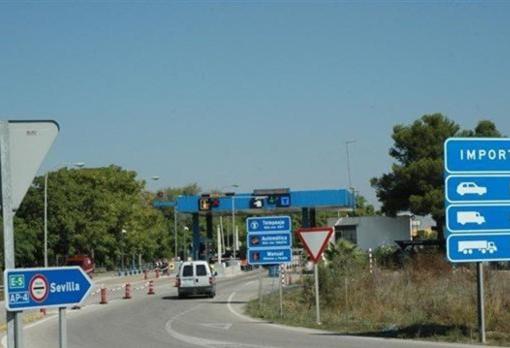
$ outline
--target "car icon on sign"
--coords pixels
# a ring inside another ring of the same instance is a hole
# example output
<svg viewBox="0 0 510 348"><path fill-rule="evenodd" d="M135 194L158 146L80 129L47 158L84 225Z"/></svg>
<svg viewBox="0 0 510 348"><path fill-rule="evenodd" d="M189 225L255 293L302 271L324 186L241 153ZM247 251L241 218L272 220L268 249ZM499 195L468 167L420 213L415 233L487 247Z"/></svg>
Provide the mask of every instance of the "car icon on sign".
<svg viewBox="0 0 510 348"><path fill-rule="evenodd" d="M485 195L487 192L487 188L482 186L478 186L476 183L472 182L460 182L456 190L459 195L463 196L466 194L475 194L480 195L478 196Z"/></svg>

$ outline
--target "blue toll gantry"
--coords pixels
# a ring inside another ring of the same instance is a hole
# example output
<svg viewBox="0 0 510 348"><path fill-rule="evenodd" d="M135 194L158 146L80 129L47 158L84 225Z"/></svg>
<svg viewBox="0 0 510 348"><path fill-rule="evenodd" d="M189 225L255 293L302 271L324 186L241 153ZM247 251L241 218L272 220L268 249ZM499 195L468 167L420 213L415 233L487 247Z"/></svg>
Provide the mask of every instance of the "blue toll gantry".
<svg viewBox="0 0 510 348"><path fill-rule="evenodd" d="M192 232L193 236L192 253L193 259L199 259L199 251L201 241L199 223L201 217L206 217L207 238L212 240L213 232L213 215L228 215L241 212L247 214L265 214L270 215L298 212L302 214L302 227L315 227L316 209L330 209L353 208L355 204L355 197L353 192L345 189L314 190L294 191L288 189L259 189L249 193L235 193L193 195L179 196L176 201L155 200L152 205L156 208L171 207L181 214L192 214ZM267 258L274 257L267 254Z"/></svg>

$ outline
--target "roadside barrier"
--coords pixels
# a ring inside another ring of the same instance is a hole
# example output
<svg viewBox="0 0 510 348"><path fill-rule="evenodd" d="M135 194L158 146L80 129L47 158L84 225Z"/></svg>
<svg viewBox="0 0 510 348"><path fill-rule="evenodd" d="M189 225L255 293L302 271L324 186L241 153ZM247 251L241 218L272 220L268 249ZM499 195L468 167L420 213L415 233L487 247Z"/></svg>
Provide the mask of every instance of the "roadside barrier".
<svg viewBox="0 0 510 348"><path fill-rule="evenodd" d="M101 287L100 291L101 297L100 304L106 304L108 303L107 298L107 289L105 287Z"/></svg>
<svg viewBox="0 0 510 348"><path fill-rule="evenodd" d="M124 299L130 299L132 298L131 293L131 285L130 283L126 283L125 286L125 294L123 298Z"/></svg>
<svg viewBox="0 0 510 348"><path fill-rule="evenodd" d="M149 283L148 287L148 291L147 294L149 295L153 295L155 294L154 289L154 285L153 280L150 280Z"/></svg>

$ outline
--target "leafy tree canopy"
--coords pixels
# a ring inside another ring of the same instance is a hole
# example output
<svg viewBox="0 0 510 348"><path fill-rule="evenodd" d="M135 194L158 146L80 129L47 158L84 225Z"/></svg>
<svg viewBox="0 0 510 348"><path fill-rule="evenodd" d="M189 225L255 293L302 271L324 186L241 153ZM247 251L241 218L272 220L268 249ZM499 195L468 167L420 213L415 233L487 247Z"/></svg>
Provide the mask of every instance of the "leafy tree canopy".
<svg viewBox="0 0 510 348"><path fill-rule="evenodd" d="M409 125L394 125L392 137L394 143L389 153L397 162L393 164L391 172L384 174L380 177L371 179L371 184L376 190L377 197L382 203L382 212L393 217L400 211L410 211L415 214L424 215L431 214L438 224L439 236L442 240L442 227L444 223L443 143L447 138L456 136L469 137L500 137L501 133L497 129L494 123L488 120L480 121L474 130L460 130L460 126L440 113L423 116Z"/></svg>

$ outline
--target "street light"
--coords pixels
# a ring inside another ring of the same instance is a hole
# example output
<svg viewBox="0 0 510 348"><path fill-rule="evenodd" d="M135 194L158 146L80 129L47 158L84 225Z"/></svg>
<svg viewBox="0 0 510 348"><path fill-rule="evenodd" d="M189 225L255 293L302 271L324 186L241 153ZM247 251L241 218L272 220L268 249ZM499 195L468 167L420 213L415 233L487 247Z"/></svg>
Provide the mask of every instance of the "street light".
<svg viewBox="0 0 510 348"><path fill-rule="evenodd" d="M345 142L346 150L347 164L347 168L348 180L349 190L350 190L354 193L354 189L352 185L351 170L350 166L350 162L349 145L354 143L357 141L355 140L350 140ZM356 205L355 199L355 195L354 195L353 210L355 209Z"/></svg>
<svg viewBox="0 0 510 348"><path fill-rule="evenodd" d="M44 181L44 267L48 267L48 232L47 228L48 222L48 185L48 173L46 171ZM84 162L77 162L72 164L73 166L78 168L82 168L85 164ZM55 167L51 170L53 170L63 166L68 166L65 164L61 164L61 165Z"/></svg>

